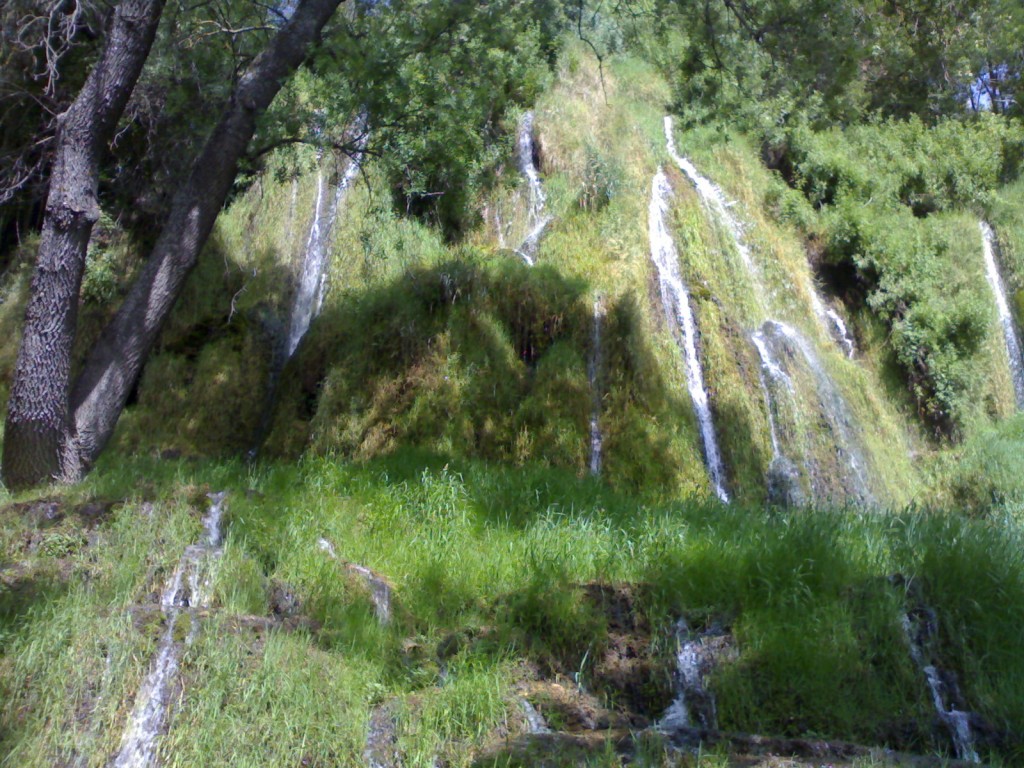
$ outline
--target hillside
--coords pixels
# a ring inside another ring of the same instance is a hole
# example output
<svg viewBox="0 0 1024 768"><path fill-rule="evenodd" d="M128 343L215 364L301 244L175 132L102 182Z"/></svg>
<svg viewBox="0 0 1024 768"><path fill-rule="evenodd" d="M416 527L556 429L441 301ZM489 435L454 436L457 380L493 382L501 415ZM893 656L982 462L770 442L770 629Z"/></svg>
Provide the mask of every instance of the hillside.
<svg viewBox="0 0 1024 768"><path fill-rule="evenodd" d="M774 141L673 115L674 88L650 61L625 51L598 61L583 43L567 42L534 106L507 111L487 183L470 187L469 224L457 233L394 206L385 159L301 147L272 156L223 212L96 468L82 483L7 495L0 539L0 749L6 765L703 766L1019 764L1024 754L1024 579L1019 408L1024 398L1015 320L1024 309L1024 187L1004 174L1022 144L1019 124L985 120L957 129L887 121L845 130L796 130ZM78 353L90 343L141 262L121 224L105 220L94 235L83 288ZM30 241L4 274L0 366L9 382L29 283Z"/></svg>

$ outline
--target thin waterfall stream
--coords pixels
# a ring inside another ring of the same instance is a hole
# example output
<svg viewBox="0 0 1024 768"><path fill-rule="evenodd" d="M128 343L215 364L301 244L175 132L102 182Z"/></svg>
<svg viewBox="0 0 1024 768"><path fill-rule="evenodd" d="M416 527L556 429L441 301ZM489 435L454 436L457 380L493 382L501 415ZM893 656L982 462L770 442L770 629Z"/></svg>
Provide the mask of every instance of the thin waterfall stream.
<svg viewBox="0 0 1024 768"><path fill-rule="evenodd" d="M317 193L314 215L306 245L302 269L290 318L286 351L288 359L292 356L322 306L326 285L326 273L333 227L341 202L360 170L361 156L351 159L336 187L333 197L324 211L325 186L322 168L317 171Z"/></svg>
<svg viewBox="0 0 1024 768"><path fill-rule="evenodd" d="M593 311L593 320L590 355L588 361L588 379L592 395L592 407L590 421L590 451L589 470L592 476L600 475L602 463L602 456L603 438L600 425L600 417L602 402L602 396L600 386L600 376L602 363L601 356L601 338L602 324L605 311L600 297L595 300Z"/></svg>
<svg viewBox="0 0 1024 768"><path fill-rule="evenodd" d="M844 466L852 495L866 504L873 498L865 474L866 463L861 454L851 413L843 397L809 341L793 326L769 317L768 294L761 272L754 260L744 235L745 228L731 210L734 205L716 184L702 175L691 161L679 153L675 143L672 116L664 116L664 127L667 152L694 188L704 208L729 236L750 281L763 324L760 329L754 331L752 339L761 360L761 380L774 456L768 472L769 490L781 480L785 480L786 497L794 498L790 492L799 488L799 472L791 459L783 451L776 415L779 408L779 392L786 389L791 400L793 382L787 373L782 379L778 374L784 373L777 363L772 362L767 343L769 334L785 337L803 359L813 376L818 403L835 439L837 457ZM810 288L812 309L829 337L841 346L848 358L856 354L853 340L841 316L821 299L813 283ZM778 384L788 382L788 388L780 388Z"/></svg>
<svg viewBox="0 0 1024 768"><path fill-rule="evenodd" d="M684 619L676 623L675 638L677 646L675 671L673 682L675 697L656 725L658 731L668 734L695 728L714 731L718 727L717 708L715 697L705 684L709 674L722 658L734 655L731 638L720 626L714 625L702 631L692 631Z"/></svg>
<svg viewBox="0 0 1024 768"><path fill-rule="evenodd" d="M794 393L794 384L775 355L764 327L751 334L751 340L760 358L759 382L765 402L768 419L772 456L768 471L768 501L786 506L798 506L805 501L800 482L800 473L792 460L783 453L781 445L780 422L783 418L783 401L792 404Z"/></svg>
<svg viewBox="0 0 1024 768"><path fill-rule="evenodd" d="M675 326L680 336L678 340L684 358L687 386L697 419L707 468L714 491L723 502L729 502L729 496L725 488L724 470L700 362L697 351L697 327L690 304L689 292L680 275L678 253L666 222L669 200L673 192L663 171L660 167L653 180L649 212L649 233L651 257L656 267L662 304L667 317Z"/></svg>
<svg viewBox="0 0 1024 768"><path fill-rule="evenodd" d="M812 308L827 335L833 339L844 351L848 359L853 359L856 354L856 344L842 316L831 306L825 304L816 287L812 285L810 291Z"/></svg>
<svg viewBox="0 0 1024 768"><path fill-rule="evenodd" d="M1018 409L1024 409L1024 359L1014 319L1009 307L1003 282L995 259L995 234L987 222L979 222L983 246L983 254L987 280L993 292L1002 328L1013 385Z"/></svg>
<svg viewBox="0 0 1024 768"><path fill-rule="evenodd" d="M113 768L144 768L155 764L159 737L164 729L173 685L177 677L183 648L194 641L199 626L197 618L191 612L209 606L209 568L222 552L221 524L226 493L209 494L210 505L203 518L204 538L198 543L187 547L161 596L160 605L166 619L166 628L161 638L153 666L141 685L117 754L111 764ZM183 643L175 640L175 631L180 615L190 614L190 627Z"/></svg>
<svg viewBox="0 0 1024 768"><path fill-rule="evenodd" d="M527 727L527 733L533 735L548 734L552 733L545 720L538 710L524 697L519 697L519 703L523 712Z"/></svg>
<svg viewBox="0 0 1024 768"><path fill-rule="evenodd" d="M664 125L667 150L670 157L691 183L704 206L729 234L751 281L759 306L764 307L766 301L763 282L744 237L744 229L739 220L728 211L735 203L728 200L721 188L701 174L690 160L679 154L675 142L672 116L664 116Z"/></svg>
<svg viewBox="0 0 1024 768"><path fill-rule="evenodd" d="M774 368L781 372L779 361L783 351L791 357L799 356L804 362L814 381L816 396L821 415L831 434L838 460L845 466L846 493L866 505L874 500L864 469L866 463L854 433L853 419L845 400L839 392L812 345L797 329L781 321L771 320L765 322L758 332L758 337L774 364ZM794 393L792 378L783 372L787 385L786 390L791 398ZM813 481L814 466L807 466L807 471Z"/></svg>
<svg viewBox="0 0 1024 768"><path fill-rule="evenodd" d="M553 218L545 211L546 197L535 160L535 148L533 135L535 114L531 111L524 114L520 123L517 141L517 161L520 172L527 181L528 191L528 208L527 235L515 251L529 267L534 265L537 250L541 237Z"/></svg>
<svg viewBox="0 0 1024 768"><path fill-rule="evenodd" d="M322 165L317 171L317 189L312 220L304 251L303 262L286 329L276 329L284 325L276 317L273 322L274 349L271 358L263 411L248 457L254 459L271 428L278 387L284 367L294 354L322 307L327 285L326 278L334 225L342 203L360 170L368 138L365 115L359 118L356 125L360 133L357 153L352 157L337 184L332 198L324 211L325 183ZM292 209L294 209L298 186L296 178L292 181Z"/></svg>
<svg viewBox="0 0 1024 768"><path fill-rule="evenodd" d="M902 628L910 649L911 657L926 679L931 699L939 719L948 730L957 759L972 763L981 763L975 745L970 713L958 708L956 703L963 698L954 678L936 666L933 660L933 647L938 629L938 620L933 610L919 604L902 616Z"/></svg>

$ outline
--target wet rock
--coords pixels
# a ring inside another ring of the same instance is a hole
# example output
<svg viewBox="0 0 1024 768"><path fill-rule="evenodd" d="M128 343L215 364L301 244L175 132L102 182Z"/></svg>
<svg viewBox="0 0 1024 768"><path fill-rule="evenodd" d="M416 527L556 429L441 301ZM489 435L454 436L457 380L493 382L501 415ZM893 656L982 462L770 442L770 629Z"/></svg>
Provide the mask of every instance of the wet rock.
<svg viewBox="0 0 1024 768"><path fill-rule="evenodd" d="M632 740L628 731L616 732L595 732L574 734L556 733L525 734L510 741L506 741L484 750L472 764L476 768L488 768L497 765L513 768L563 768L567 766L582 766L594 764L597 759L601 765L605 765L609 749L626 759L632 749Z"/></svg>
<svg viewBox="0 0 1024 768"><path fill-rule="evenodd" d="M550 733L551 729L547 725L543 717L528 699L522 698L519 702L525 718L526 732L533 735Z"/></svg>
<svg viewBox="0 0 1024 768"><path fill-rule="evenodd" d="M549 730L572 733L579 733L587 731L603 731L613 728L629 728L633 720L627 715L607 709L598 697L575 685L549 681L535 681L522 686L522 701L528 703ZM528 728L527 732L543 732ZM526 725L530 726L529 711Z"/></svg>
<svg viewBox="0 0 1024 768"><path fill-rule="evenodd" d="M401 756L398 749L398 717L402 704L396 699L392 699L375 708L372 713L368 725L367 738L362 758L368 768L396 768L401 765Z"/></svg>
<svg viewBox="0 0 1024 768"><path fill-rule="evenodd" d="M672 698L670 669L671 661L657 654L652 643L652 630L646 618L636 607L636 587L628 585L618 586L598 584L584 585L585 598L605 616L607 623L607 641L601 654L595 661L589 675L589 683L595 691L620 704L620 710L627 715L633 727L644 727L662 712Z"/></svg>
<svg viewBox="0 0 1024 768"><path fill-rule="evenodd" d="M33 501L15 504L8 508L12 512L22 516L26 524L38 529L43 529L55 526L65 519L66 513L62 501L58 499L41 499Z"/></svg>
<svg viewBox="0 0 1024 768"><path fill-rule="evenodd" d="M287 618L296 616L301 612L302 602L295 590L286 583L275 579L270 582L269 597L270 610L275 617Z"/></svg>
<svg viewBox="0 0 1024 768"><path fill-rule="evenodd" d="M903 768L932 768L940 765L946 768L959 768L969 764L959 760L941 760L932 755L917 755L845 742L802 738L786 738L749 734L724 732L710 729L694 728L684 728L667 735L666 746L674 750L692 752L697 749L723 749L732 754L749 758L765 756L786 757L813 761L812 765L816 768L823 765L821 761L836 761L846 765L850 761L864 761L869 764L877 764L899 766Z"/></svg>
<svg viewBox="0 0 1024 768"><path fill-rule="evenodd" d="M802 507L807 504L807 499L800 483L800 474L794 463L784 456L780 455L772 460L767 473L767 495L769 503L778 506L790 508Z"/></svg>

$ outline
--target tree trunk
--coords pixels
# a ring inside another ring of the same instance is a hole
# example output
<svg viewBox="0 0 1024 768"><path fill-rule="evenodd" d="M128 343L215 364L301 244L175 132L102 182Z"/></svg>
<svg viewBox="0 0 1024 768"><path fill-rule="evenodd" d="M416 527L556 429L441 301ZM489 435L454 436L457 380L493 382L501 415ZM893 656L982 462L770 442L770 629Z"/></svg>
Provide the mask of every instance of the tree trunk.
<svg viewBox="0 0 1024 768"><path fill-rule="evenodd" d="M69 110L59 117L54 160L44 218L43 229L9 401L3 448L2 473L5 484L14 490L79 474L78 458L68 405L71 353L76 330L79 293L91 231L99 216L98 194L99 164L150 51L165 0L123 0L114 11L102 55Z"/></svg>
<svg viewBox="0 0 1024 768"><path fill-rule="evenodd" d="M299 0L291 17L241 77L222 116L193 167L190 177L173 198L170 213L151 254L118 312L91 351L70 397L83 471L93 464L108 442L128 396L153 345L205 243L235 179L238 161L254 134L257 118L266 110L288 76L297 69L342 0Z"/></svg>

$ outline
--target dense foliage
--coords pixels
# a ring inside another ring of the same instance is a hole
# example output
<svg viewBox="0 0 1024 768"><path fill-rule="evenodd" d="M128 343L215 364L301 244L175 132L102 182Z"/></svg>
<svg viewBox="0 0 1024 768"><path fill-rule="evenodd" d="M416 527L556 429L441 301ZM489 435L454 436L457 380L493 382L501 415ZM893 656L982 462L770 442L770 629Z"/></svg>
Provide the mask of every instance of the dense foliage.
<svg viewBox="0 0 1024 768"><path fill-rule="evenodd" d="M770 146L767 153L806 203L781 193L779 209L802 225L821 251L822 267L853 307L862 302L889 325L892 347L924 416L948 433L958 432L981 405L973 396L986 373L977 360L992 323L991 298L979 280L980 258L964 259L965 254L979 254L980 244L976 221L994 200L1001 183L1017 174L1024 143L1019 124L991 115L968 121L947 120L929 128L918 118L815 131L805 124L787 131L783 144Z"/></svg>

